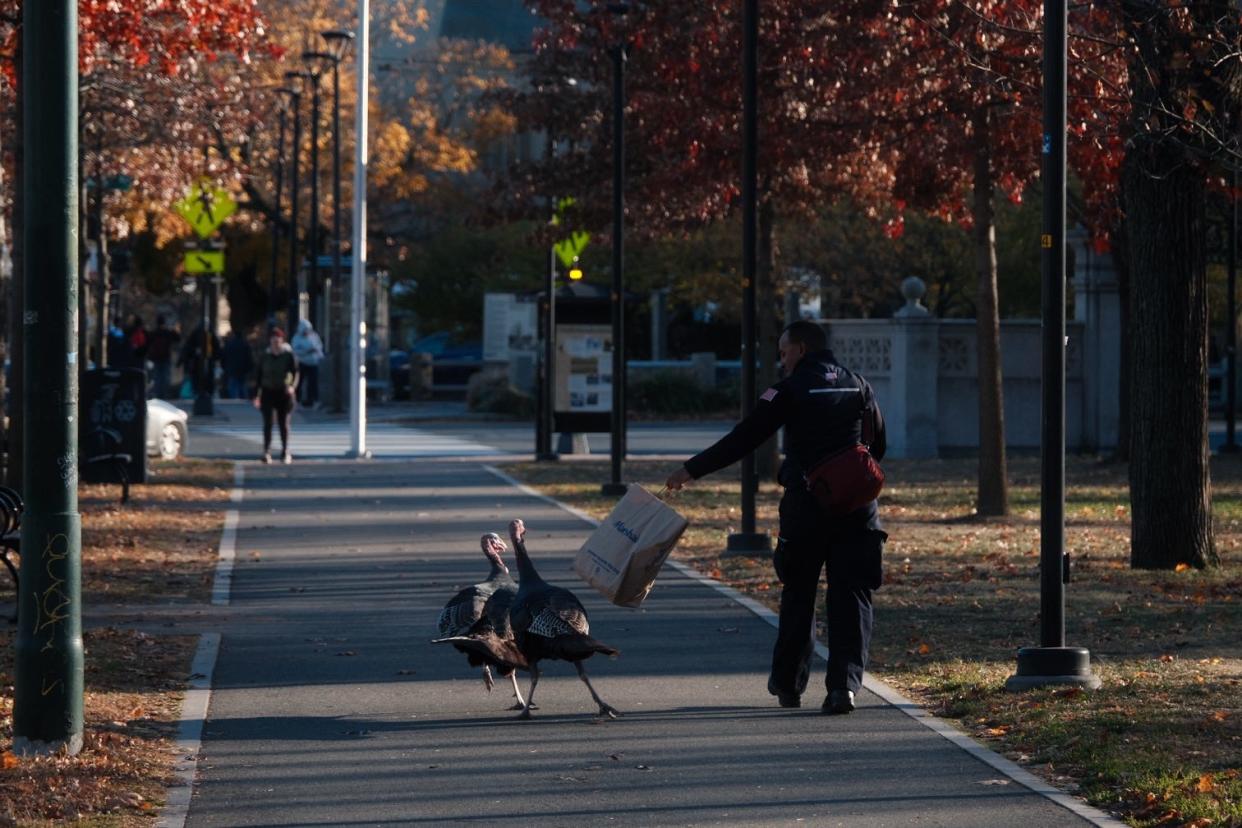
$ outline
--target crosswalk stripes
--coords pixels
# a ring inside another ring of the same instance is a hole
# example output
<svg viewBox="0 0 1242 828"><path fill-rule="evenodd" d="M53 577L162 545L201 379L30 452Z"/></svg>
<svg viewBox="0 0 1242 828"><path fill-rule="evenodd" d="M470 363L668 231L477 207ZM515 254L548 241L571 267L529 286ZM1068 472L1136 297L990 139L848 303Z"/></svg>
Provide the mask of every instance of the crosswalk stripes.
<svg viewBox="0 0 1242 828"><path fill-rule="evenodd" d="M506 453L486 444L430 432L425 430L381 422L368 424L366 446L374 457L447 457L496 455ZM350 436L348 424L344 422L296 423L291 434L291 450L295 457L304 459L323 458L340 458L350 447ZM192 434L212 435L244 441L258 448L262 446L262 434L258 425L222 424L204 424L192 427ZM274 445L279 446L279 438L274 435Z"/></svg>

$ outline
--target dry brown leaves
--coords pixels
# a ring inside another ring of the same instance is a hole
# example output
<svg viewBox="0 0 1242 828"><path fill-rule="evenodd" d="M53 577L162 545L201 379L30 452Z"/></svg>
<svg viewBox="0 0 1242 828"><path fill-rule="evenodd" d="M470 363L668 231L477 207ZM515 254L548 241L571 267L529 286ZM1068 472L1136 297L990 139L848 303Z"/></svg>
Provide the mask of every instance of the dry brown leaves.
<svg viewBox="0 0 1242 828"><path fill-rule="evenodd" d="M208 591L232 473L228 464L183 459L175 464L155 464L152 484L133 487L130 504L118 506L119 486L81 486L80 499L83 527L83 602L87 609L84 634L86 683L84 748L77 756L19 757L10 751L0 753L0 826L54 823L129 826L151 826L163 803L166 786L173 781L174 738L181 697L197 638L190 636L154 636L138 630L91 626L90 607L106 603L203 600ZM0 626L0 744L8 746L12 739L13 669L12 624Z"/></svg>

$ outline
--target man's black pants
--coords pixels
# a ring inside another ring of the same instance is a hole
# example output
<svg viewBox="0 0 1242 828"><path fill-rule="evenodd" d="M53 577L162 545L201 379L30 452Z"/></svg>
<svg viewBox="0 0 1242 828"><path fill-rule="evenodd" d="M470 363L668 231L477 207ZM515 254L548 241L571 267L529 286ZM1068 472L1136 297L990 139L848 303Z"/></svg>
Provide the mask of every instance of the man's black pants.
<svg viewBox="0 0 1242 828"><path fill-rule="evenodd" d="M769 692L803 694L807 687L814 648L815 618L815 600L821 572L827 566L828 580L826 615L829 654L826 679L827 690L845 689L858 692L862 685L873 625L872 588L878 588L880 560L885 533L874 529L865 529L833 537L833 533L815 539L779 540L775 558L776 572L782 583L778 636L774 649Z"/></svg>

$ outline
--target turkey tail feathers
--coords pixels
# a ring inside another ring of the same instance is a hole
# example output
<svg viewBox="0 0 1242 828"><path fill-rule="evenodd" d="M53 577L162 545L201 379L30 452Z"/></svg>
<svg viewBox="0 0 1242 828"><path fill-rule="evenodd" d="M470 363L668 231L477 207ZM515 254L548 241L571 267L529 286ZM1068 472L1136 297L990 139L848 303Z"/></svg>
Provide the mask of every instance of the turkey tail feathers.
<svg viewBox="0 0 1242 828"><path fill-rule="evenodd" d="M574 635L572 636L560 636L550 640L549 649L555 657L570 661L577 661L587 658L596 653L611 656L620 656L620 651L587 635Z"/></svg>
<svg viewBox="0 0 1242 828"><path fill-rule="evenodd" d="M500 668L529 670L528 661L512 640L503 639L489 632L481 635L465 636L453 636L431 640L432 644L448 643L466 651L483 657L486 662Z"/></svg>

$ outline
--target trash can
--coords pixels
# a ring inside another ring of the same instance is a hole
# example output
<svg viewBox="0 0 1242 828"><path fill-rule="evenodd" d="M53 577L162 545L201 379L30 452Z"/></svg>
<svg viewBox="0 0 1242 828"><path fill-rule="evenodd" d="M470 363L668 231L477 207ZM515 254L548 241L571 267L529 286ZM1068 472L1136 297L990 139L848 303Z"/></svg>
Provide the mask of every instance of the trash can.
<svg viewBox="0 0 1242 828"><path fill-rule="evenodd" d="M146 372L139 369L115 369L106 368L85 371L80 391L79 475L82 481L88 483L145 483L147 475L146 448L147 411L146 406Z"/></svg>

